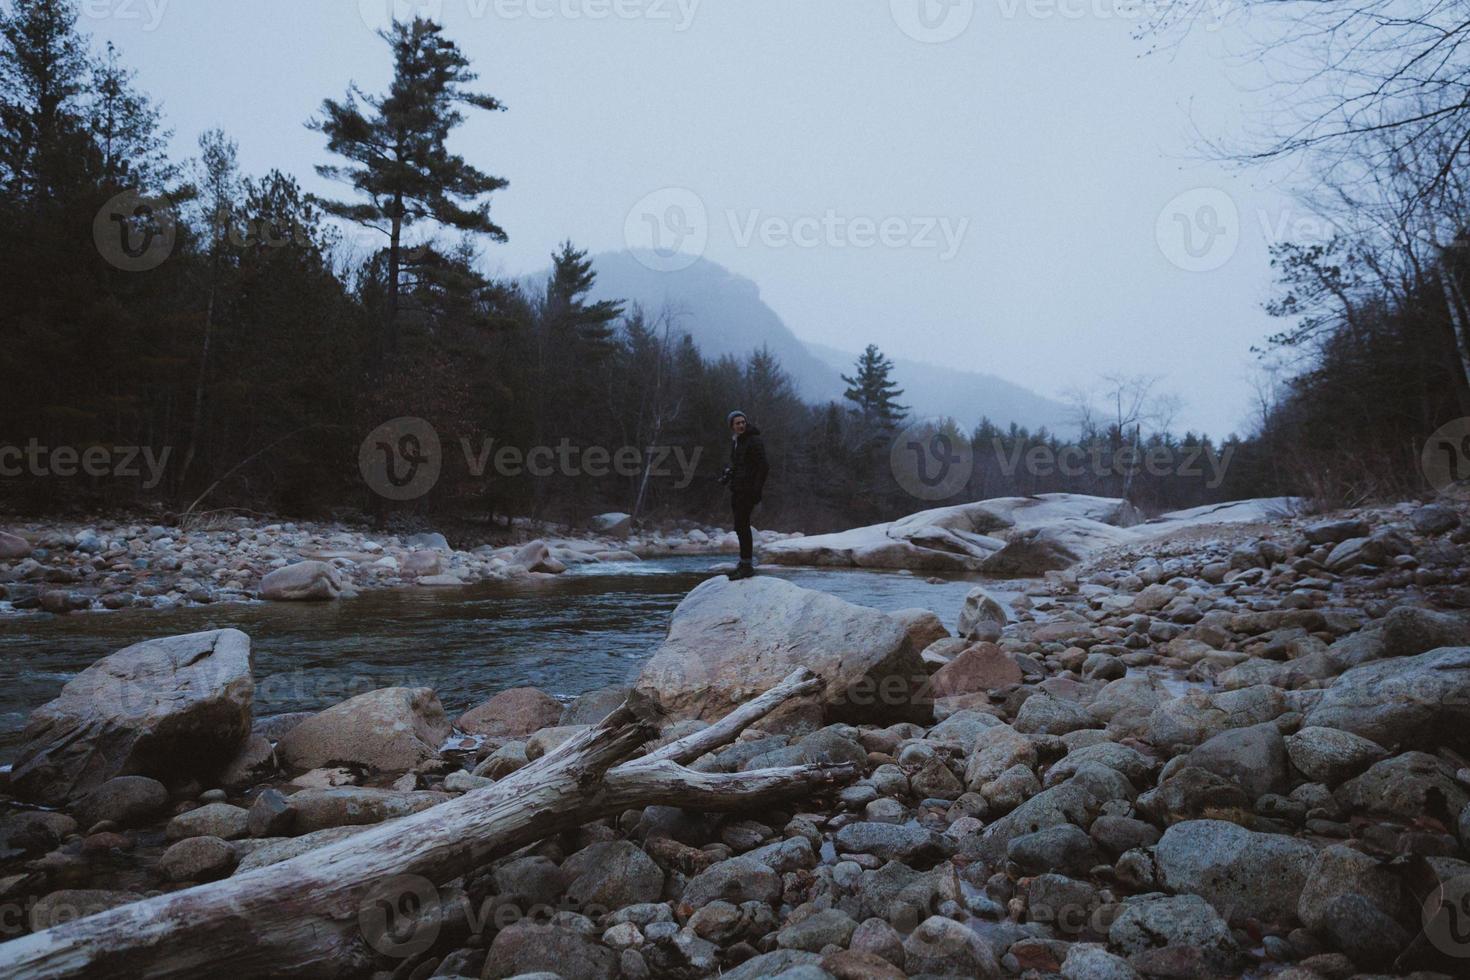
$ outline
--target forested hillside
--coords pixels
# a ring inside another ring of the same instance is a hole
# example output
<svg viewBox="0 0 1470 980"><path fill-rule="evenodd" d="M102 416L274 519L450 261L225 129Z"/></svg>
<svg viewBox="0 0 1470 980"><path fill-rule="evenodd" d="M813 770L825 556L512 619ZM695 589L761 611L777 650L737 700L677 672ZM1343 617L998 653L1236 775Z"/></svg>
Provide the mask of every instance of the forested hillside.
<svg viewBox="0 0 1470 980"><path fill-rule="evenodd" d="M901 436L923 391L874 407L893 364L874 349L854 371L868 372L828 401L806 401L773 348L700 351L679 304L652 306L598 289L598 265L570 241L555 254L545 282L500 281L483 274L497 243L516 233L492 218L495 193L515 178L453 139L467 115L503 111L450 37L428 20L400 23L382 37L395 80L382 94L343 83L311 119L285 121L320 133L326 195L312 196L290 172L241 173L226 108L188 160L169 157L166 122L117 50L98 50L80 30L72 0L19 0L0 8L0 206L4 211L0 332L0 477L4 506L29 513L144 507L176 514L234 508L261 513L498 521L518 514L578 521L610 509L653 519L720 515L726 505L716 478L727 450L724 414L739 406L764 430L774 472L761 519L771 526L817 530L887 518L947 501L1051 489L1127 495L1146 510L1302 490L1330 499L1417 488L1416 458L1424 433L1470 406L1462 364L1464 264L1457 253L1344 238L1325 246L1282 247L1277 260L1285 292L1273 309L1292 322L1278 345L1311 354L1263 405L1260 432L1222 442L1171 430L1169 404L1152 378L1108 378L1095 407L1082 398L1073 405L1080 465L1067 465L1067 441L996 418L948 431L967 446L969 476L933 499L904 486L902 457L933 435ZM424 419L440 442L441 475L423 495L391 501L362 476L375 429L398 418ZM499 465L501 448L555 450L558 462L543 473ZM1411 202L1415 172L1405 160L1402 179L1377 186L1375 207ZM1417 206L1459 208L1458 184L1447 180ZM803 349L799 370L830 370Z"/></svg>

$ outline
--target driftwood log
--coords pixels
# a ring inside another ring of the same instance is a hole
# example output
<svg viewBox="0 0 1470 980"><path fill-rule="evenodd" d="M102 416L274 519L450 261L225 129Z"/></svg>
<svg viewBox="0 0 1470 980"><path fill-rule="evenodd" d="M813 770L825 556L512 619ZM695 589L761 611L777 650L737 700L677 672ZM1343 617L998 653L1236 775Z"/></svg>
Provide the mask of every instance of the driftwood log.
<svg viewBox="0 0 1470 980"><path fill-rule="evenodd" d="M734 740L742 730L790 698L818 691L820 680L804 668L707 728L638 758L632 758L658 731L660 712L637 694L598 725L499 782L415 814L380 824L289 860L188 889L139 901L0 944L0 975L14 980L82 976L193 977L226 970L230 976L333 976L370 969L374 953L363 937L362 912L394 879L409 875L441 886L504 854L589 821L655 803L713 811L743 809L802 795L852 779L859 773L852 765L808 765L734 773L704 773L683 765Z"/></svg>

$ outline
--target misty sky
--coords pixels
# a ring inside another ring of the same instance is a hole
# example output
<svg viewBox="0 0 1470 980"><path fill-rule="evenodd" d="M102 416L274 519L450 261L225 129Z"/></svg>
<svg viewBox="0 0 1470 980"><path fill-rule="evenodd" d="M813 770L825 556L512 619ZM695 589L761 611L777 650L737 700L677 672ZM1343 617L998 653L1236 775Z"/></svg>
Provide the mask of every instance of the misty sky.
<svg viewBox="0 0 1470 980"><path fill-rule="evenodd" d="M438 13L508 112L475 115L457 137L456 148L483 169L511 180L492 205L511 242L487 247L488 271L519 275L537 271L564 237L595 252L645 244L655 232L757 281L764 297L800 337L853 350L873 341L891 354L995 373L1054 397L1111 372L1160 374L1185 405L1175 424L1218 434L1242 427L1250 415L1250 346L1280 327L1261 311L1271 289L1267 241L1316 229L1265 176L1201 160L1193 133L1229 137L1245 131L1264 100L1228 68L1233 29L1202 31L1173 54L1145 56L1124 0L852 0L444 0L396 6ZM392 0L80 0L84 30L118 43L144 89L162 102L177 157L192 156L199 131L218 125L239 141L242 169L255 175L277 166L322 192L312 165L328 161L323 138L302 126L327 96L340 97L350 79L376 91L389 79L389 52L368 26L383 23Z"/></svg>

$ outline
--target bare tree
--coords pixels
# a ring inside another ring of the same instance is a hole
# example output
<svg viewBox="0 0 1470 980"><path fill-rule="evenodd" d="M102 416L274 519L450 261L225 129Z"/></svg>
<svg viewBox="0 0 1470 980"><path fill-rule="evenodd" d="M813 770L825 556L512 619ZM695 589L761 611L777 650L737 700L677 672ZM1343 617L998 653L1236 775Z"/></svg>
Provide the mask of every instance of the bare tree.
<svg viewBox="0 0 1470 980"><path fill-rule="evenodd" d="M1470 4L1465 0L1161 0L1139 35L1160 45L1176 44L1189 30L1229 21L1247 40L1246 58L1256 63L1281 98L1272 100L1273 119L1266 120L1259 142L1227 154L1241 160L1267 160L1309 151L1323 157L1322 171L1352 160L1367 166L1358 173L1370 173L1424 144L1435 143L1447 149L1436 167L1418 173L1417 195L1430 196L1462 166L1470 134ZM1364 159L1360 150L1370 136L1373 152Z"/></svg>
<svg viewBox="0 0 1470 980"><path fill-rule="evenodd" d="M1115 459L1126 447L1136 460L1144 441L1144 427L1148 428L1150 435L1167 433L1182 406L1182 400L1173 393L1157 391L1160 376L1141 374L1111 374L1101 377L1099 384L1089 388L1072 387L1063 396L1068 400L1072 419L1078 427L1084 442L1105 442ZM1126 500L1131 492L1136 466L1128 466L1122 476L1120 493Z"/></svg>

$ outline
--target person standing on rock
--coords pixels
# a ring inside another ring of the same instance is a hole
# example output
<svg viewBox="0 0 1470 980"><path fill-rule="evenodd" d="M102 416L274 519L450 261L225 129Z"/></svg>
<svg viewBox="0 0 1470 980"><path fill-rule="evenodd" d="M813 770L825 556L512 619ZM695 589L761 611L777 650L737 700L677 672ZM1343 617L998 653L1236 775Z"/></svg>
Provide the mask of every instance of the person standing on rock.
<svg viewBox="0 0 1470 980"><path fill-rule="evenodd" d="M740 559L736 569L728 576L732 581L754 576L751 519L753 509L761 502L765 483L769 470L764 445L758 428L749 422L745 414L738 410L727 415L727 423L732 433L731 462L720 478L731 491L731 496L734 529L739 541Z"/></svg>

